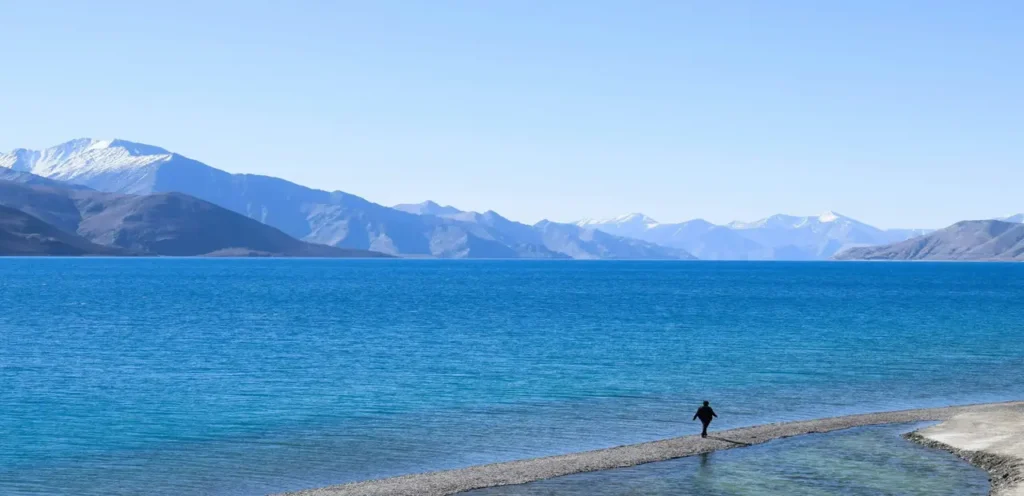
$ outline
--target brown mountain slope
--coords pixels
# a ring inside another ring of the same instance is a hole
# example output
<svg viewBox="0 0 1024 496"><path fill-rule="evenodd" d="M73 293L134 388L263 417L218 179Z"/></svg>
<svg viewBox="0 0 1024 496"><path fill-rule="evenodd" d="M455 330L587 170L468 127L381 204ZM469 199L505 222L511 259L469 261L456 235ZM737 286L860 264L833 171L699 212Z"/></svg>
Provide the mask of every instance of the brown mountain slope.
<svg viewBox="0 0 1024 496"><path fill-rule="evenodd" d="M95 244L82 237L68 233L22 211L4 206L0 206L0 256L40 256L44 255L59 256L99 256L126 255L127 251L119 248Z"/></svg>
<svg viewBox="0 0 1024 496"><path fill-rule="evenodd" d="M299 241L272 227L202 200L179 193L169 193L141 196L106 193L48 185L36 185L0 180L0 204L26 212L68 233L74 233L94 243L143 254L174 256L220 255L226 256L351 257L379 257L384 255L364 250L344 249Z"/></svg>
<svg viewBox="0 0 1024 496"><path fill-rule="evenodd" d="M838 254L835 258L841 260L1024 260L1024 225L996 220L982 220L978 221L963 221L941 230L902 242L883 246L854 248Z"/></svg>

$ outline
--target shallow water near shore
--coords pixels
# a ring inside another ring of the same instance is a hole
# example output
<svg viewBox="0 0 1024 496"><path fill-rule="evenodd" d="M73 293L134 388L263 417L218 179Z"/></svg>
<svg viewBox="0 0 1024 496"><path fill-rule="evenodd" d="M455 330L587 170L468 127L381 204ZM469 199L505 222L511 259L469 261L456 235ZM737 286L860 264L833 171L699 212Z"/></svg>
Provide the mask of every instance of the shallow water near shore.
<svg viewBox="0 0 1024 496"><path fill-rule="evenodd" d="M926 448L902 439L899 435L921 426L890 425L858 428L827 434L816 434L774 441L767 444L621 469L579 474L514 486L497 487L461 493L466 496L537 496L556 495L617 496L636 495L659 496L778 496L811 495L874 496L885 495L916 496L985 496L989 490L988 474L943 451Z"/></svg>
<svg viewBox="0 0 1024 496"><path fill-rule="evenodd" d="M700 429L689 418L701 399L710 399L721 416L714 428L906 408L1024 398L1024 341L1019 339L1024 315L1024 264L957 264L561 262L112 259L0 259L0 396L0 494L261 494L364 479L606 447L694 433Z"/></svg>

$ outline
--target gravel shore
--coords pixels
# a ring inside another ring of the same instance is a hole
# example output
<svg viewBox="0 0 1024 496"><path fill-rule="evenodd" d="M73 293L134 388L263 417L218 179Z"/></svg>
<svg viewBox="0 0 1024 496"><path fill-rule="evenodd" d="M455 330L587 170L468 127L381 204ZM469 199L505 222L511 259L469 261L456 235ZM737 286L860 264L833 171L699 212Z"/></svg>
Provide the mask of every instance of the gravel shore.
<svg viewBox="0 0 1024 496"><path fill-rule="evenodd" d="M776 439L812 433L823 433L860 426L927 421L944 421L959 417L994 414L1009 409L1024 409L1024 402L1014 402L886 412L771 424L714 432L705 440L696 435L585 452L476 466L459 469L425 473L339 485L288 493L287 496L437 496L454 494L474 489L524 483L578 473L626 467L762 443Z"/></svg>

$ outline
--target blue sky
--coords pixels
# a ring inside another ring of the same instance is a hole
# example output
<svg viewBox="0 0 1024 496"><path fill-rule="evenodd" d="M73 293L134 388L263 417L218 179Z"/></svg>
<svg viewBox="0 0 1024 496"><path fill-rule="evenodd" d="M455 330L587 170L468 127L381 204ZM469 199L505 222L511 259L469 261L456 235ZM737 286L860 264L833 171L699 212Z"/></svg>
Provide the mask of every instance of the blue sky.
<svg viewBox="0 0 1024 496"><path fill-rule="evenodd" d="M229 171L274 175L314 187L345 190L385 204L431 199L466 209L495 210L518 221L569 220L642 211L661 221L754 219L775 213L812 214L831 209L882 227L941 227L957 220L1024 212L1024 4L1019 2L883 1L840 2L466 1L294 2L38 2L1 0L0 150L46 147L75 137L122 138L161 146Z"/></svg>

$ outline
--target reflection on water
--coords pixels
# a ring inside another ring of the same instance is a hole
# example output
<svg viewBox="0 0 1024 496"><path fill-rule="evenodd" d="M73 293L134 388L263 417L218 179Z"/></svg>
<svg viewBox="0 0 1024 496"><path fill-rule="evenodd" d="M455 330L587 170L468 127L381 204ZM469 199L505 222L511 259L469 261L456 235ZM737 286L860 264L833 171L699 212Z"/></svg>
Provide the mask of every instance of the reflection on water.
<svg viewBox="0 0 1024 496"><path fill-rule="evenodd" d="M464 493L473 496L566 495L618 496L635 495L711 496L740 495L832 495L855 496L899 495L958 496L988 494L987 474L947 453L922 447L900 438L901 433L913 430L917 426L899 425L860 428L828 434L803 436L755 446L628 468L568 476L529 484L486 489Z"/></svg>

